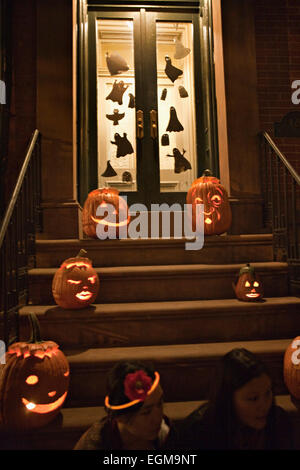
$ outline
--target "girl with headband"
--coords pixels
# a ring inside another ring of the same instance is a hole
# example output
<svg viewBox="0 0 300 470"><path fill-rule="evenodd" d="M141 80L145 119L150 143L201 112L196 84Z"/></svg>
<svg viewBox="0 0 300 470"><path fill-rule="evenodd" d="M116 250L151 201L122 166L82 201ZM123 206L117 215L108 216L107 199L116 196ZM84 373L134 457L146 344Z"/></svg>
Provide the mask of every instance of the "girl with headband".
<svg viewBox="0 0 300 470"><path fill-rule="evenodd" d="M150 366L136 361L131 362L120 362L110 371L107 384L108 392L105 398L104 403L107 416L93 424L83 435L75 446L74 450L111 450L115 449L138 450L164 449L174 432L167 417L163 415L163 391L161 387L159 373Z"/></svg>

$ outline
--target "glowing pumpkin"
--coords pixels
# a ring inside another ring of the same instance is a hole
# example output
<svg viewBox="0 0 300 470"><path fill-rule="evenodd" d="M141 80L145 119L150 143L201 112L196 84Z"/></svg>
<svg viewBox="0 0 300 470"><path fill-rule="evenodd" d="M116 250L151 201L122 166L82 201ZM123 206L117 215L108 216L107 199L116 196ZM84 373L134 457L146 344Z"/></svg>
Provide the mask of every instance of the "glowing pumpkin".
<svg viewBox="0 0 300 470"><path fill-rule="evenodd" d="M192 204L192 228L194 232L196 229L196 208L197 204L204 204L204 235L222 234L230 228L232 220L232 215L227 192L218 179L212 176L210 170L205 170L204 174L193 182L187 193L187 204Z"/></svg>
<svg viewBox="0 0 300 470"><path fill-rule="evenodd" d="M30 315L32 334L29 342L18 342L9 346L6 356L6 364L2 366L0 381L0 421L7 429L16 430L26 430L41 427L52 421L59 412L67 395L69 383L69 365L67 359L56 343L52 341L41 341L38 322L35 315Z"/></svg>
<svg viewBox="0 0 300 470"><path fill-rule="evenodd" d="M119 196L119 190L112 188L99 188L89 193L88 197L84 204L82 215L83 230L86 235L93 238L98 238L96 230L98 224L102 224L107 227L110 226L115 228L116 238L119 234L119 227L127 226L130 221L130 217L127 204L123 198ZM97 216L97 208L101 208L103 215L101 216ZM109 221L109 216L112 216L113 220ZM110 213L112 208L114 213L110 214Z"/></svg>
<svg viewBox="0 0 300 470"><path fill-rule="evenodd" d="M55 274L52 283L52 291L54 299L58 305L65 309L80 309L88 306L96 300L99 289L99 279L97 274L92 265L91 260L82 256L87 253L85 250L81 250L76 257L65 260Z"/></svg>
<svg viewBox="0 0 300 470"><path fill-rule="evenodd" d="M300 336L297 336L291 343L285 351L283 369L284 376L284 380L285 384L289 391L292 397L297 398L295 399L300 400Z"/></svg>
<svg viewBox="0 0 300 470"><path fill-rule="evenodd" d="M239 300L246 301L257 301L262 299L263 295L263 287L261 281L255 272L254 268L248 263L245 267L241 268L239 272L239 276L236 284L234 288L236 295Z"/></svg>

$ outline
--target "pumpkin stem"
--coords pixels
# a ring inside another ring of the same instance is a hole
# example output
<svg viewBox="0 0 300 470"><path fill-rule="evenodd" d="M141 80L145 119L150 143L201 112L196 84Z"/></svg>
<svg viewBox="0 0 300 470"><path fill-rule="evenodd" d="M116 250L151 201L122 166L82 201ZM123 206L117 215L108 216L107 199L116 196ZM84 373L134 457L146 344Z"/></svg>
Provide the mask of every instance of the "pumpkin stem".
<svg viewBox="0 0 300 470"><path fill-rule="evenodd" d="M205 169L202 175L203 176L212 176L212 173L210 169L206 169L206 171Z"/></svg>
<svg viewBox="0 0 300 470"><path fill-rule="evenodd" d="M80 250L76 256L77 257L85 257L87 255L87 251L84 249L80 249Z"/></svg>
<svg viewBox="0 0 300 470"><path fill-rule="evenodd" d="M40 333L40 329L38 320L36 316L36 315L31 313L30 315L29 313L29 319L31 327L31 336L29 342L30 343L38 343L42 342Z"/></svg>

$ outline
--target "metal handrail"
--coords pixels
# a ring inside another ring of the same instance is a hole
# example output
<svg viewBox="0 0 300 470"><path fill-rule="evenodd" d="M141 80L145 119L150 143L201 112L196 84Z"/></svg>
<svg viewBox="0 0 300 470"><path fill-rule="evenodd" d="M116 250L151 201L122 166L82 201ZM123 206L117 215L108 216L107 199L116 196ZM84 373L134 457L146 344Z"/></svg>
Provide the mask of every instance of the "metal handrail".
<svg viewBox="0 0 300 470"><path fill-rule="evenodd" d="M17 199L21 189L26 172L34 149L39 136L39 132L36 128L33 135L26 154L25 159L20 172L17 182L10 201L9 205L4 217L0 231L0 250L2 245L7 229L9 225Z"/></svg>
<svg viewBox="0 0 300 470"><path fill-rule="evenodd" d="M262 169L264 172L264 177L262 180L262 191L264 195L265 204L264 209L264 220L265 226L271 228L273 235L273 244L274 260L287 262L289 270L289 286L290 294L298 295L300 292L300 225L299 214L297 210L297 203L299 201L300 176L289 162L285 156L280 150L267 132L261 132L262 142Z"/></svg>
<svg viewBox="0 0 300 470"><path fill-rule="evenodd" d="M35 240L36 232L41 230L41 211L40 207L41 193L41 167L40 144L40 132L36 129L31 138L24 161L9 203L0 227L0 313L3 318L3 337L6 345L19 338L19 307L29 302L29 282L28 269L36 264L35 247Z"/></svg>
<svg viewBox="0 0 300 470"><path fill-rule="evenodd" d="M267 132L263 132L262 134L270 145L274 151L283 163L292 176L299 186L300 186L300 177L299 175L288 161L286 157L284 155L279 149L276 145L275 143Z"/></svg>

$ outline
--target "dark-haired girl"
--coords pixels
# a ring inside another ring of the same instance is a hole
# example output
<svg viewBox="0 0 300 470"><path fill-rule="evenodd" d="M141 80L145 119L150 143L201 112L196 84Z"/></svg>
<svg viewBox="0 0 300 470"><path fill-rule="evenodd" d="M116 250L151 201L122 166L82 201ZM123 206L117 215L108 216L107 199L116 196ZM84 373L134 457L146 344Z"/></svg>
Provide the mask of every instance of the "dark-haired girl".
<svg viewBox="0 0 300 470"><path fill-rule="evenodd" d="M178 447L182 449L266 449L293 449L292 427L288 413L280 407L275 404L272 388L272 381L264 363L257 358L254 354L244 348L234 349L222 357L218 368L211 398L208 402L198 408L182 422L178 440Z"/></svg>
<svg viewBox="0 0 300 470"><path fill-rule="evenodd" d="M172 434L170 423L167 417L163 415L163 393L160 383L160 374L150 366L136 361L132 362L120 362L109 372L107 384L108 392L105 398L105 407L107 416L93 424L83 435L75 446L74 450L111 450L116 449L141 450L164 448Z"/></svg>

